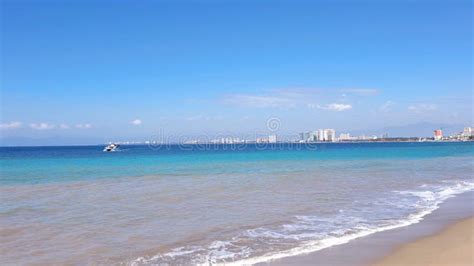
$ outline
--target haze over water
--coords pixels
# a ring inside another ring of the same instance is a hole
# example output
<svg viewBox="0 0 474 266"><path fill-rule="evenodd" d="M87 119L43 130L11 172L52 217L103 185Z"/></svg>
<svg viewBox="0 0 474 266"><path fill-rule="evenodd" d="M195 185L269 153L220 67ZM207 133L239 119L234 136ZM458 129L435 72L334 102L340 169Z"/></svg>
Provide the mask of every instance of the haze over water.
<svg viewBox="0 0 474 266"><path fill-rule="evenodd" d="M104 153L101 146L73 147L42 147L0 148L0 212L2 264L28 264L104 263L147 264L164 263L179 264L221 263L225 262L250 263L317 250L374 232L411 224L437 208L438 204L451 196L474 189L473 171L474 145L470 143L414 143L318 144L310 146L295 144L278 144L262 147L253 145L239 146L220 145L201 149L197 146L171 146L155 149L145 146L129 146L116 153Z"/></svg>

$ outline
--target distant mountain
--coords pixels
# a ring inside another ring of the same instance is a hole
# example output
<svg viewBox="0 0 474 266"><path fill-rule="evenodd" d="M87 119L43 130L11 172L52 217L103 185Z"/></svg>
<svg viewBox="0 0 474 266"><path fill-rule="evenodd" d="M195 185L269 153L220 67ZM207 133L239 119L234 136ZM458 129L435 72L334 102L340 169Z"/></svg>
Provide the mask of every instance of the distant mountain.
<svg viewBox="0 0 474 266"><path fill-rule="evenodd" d="M422 122L418 123L408 125L385 127L380 129L375 130L361 131L355 131L352 135L359 135L363 134L368 135L375 135L380 136L384 134L388 134L388 137L429 137L433 136L433 131L436 129L442 129L444 135L449 135L458 133L462 131L465 125L459 124L447 124L437 123Z"/></svg>

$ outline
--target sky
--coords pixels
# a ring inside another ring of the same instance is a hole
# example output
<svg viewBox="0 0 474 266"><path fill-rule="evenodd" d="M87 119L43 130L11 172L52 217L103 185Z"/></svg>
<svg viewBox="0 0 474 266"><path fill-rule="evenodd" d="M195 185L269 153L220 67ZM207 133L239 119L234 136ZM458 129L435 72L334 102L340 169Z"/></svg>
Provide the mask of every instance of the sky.
<svg viewBox="0 0 474 266"><path fill-rule="evenodd" d="M46 1L7 1L1 1L1 113L0 129L2 145L28 143L39 144L91 144L114 140L146 140L157 134L172 136L213 136L225 134L246 135L271 131L283 135L324 128L334 128L337 132L362 133L404 128L400 135L417 135L430 133L433 127L454 127L459 129L473 124L472 21L472 1L349 1ZM268 120L278 121L278 129L268 130Z"/></svg>

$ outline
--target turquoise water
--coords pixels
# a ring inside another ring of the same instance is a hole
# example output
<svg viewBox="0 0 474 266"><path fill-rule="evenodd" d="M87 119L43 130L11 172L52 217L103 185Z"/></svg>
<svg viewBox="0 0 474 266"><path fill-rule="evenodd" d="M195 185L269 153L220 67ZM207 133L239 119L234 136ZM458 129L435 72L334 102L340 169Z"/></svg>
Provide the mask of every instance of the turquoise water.
<svg viewBox="0 0 474 266"><path fill-rule="evenodd" d="M305 162L319 163L327 161L344 160L402 159L424 159L448 156L472 156L474 152L473 145L469 143L364 143L355 144L343 143L313 144L309 146L298 144L278 144L265 146L249 145L214 145L205 147L193 145L174 145L164 146L158 149L145 146L129 146L122 148L120 152L104 153L101 146L65 147L26 147L0 148L1 184L39 183L52 182L66 182L75 180L152 175L198 175L232 173L253 173L257 171L266 173L299 170ZM263 163L283 162L283 165L274 165L270 168L263 168L256 162ZM298 167L287 166L288 161L292 164L298 164Z"/></svg>
<svg viewBox="0 0 474 266"><path fill-rule="evenodd" d="M473 171L474 143L428 143L338 143L306 145L302 144L182 146L176 145L156 147L140 146L124 146L119 152L105 153L100 146L64 147L0 147L0 209L2 264L26 264L30 263L51 264L161 264L252 263L317 250L372 233L418 222L447 198L474 189Z"/></svg>

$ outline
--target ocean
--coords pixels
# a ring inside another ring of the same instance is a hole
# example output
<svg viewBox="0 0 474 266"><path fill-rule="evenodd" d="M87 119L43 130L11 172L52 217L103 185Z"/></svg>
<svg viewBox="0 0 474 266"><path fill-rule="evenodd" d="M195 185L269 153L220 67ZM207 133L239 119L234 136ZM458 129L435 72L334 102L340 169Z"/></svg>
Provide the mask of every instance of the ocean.
<svg viewBox="0 0 474 266"><path fill-rule="evenodd" d="M365 143L208 145L123 146L119 152L105 153L102 146L46 147L0 147L0 264L83 264L168 265L251 264L316 251L377 232L410 225L419 222L447 199L474 189L474 142L425 142L421 143Z"/></svg>

